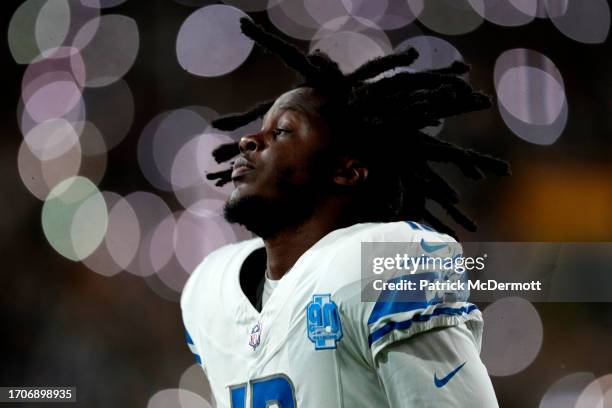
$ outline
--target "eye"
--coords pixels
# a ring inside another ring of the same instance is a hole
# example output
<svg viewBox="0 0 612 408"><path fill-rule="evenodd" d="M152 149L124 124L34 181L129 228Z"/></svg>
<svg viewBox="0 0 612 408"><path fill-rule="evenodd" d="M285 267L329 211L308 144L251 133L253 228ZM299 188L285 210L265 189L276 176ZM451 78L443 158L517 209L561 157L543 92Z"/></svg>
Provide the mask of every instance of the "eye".
<svg viewBox="0 0 612 408"><path fill-rule="evenodd" d="M275 128L272 132L272 134L275 138L283 134L288 134L292 133L292 130L287 129L283 128Z"/></svg>

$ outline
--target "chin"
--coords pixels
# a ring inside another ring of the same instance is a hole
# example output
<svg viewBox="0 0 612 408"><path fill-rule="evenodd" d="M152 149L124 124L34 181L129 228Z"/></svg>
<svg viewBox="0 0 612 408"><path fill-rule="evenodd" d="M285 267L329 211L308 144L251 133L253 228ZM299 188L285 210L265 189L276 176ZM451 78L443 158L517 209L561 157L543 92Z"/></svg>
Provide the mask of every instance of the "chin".
<svg viewBox="0 0 612 408"><path fill-rule="evenodd" d="M242 225L248 230L256 235L265 239L274 235L281 226L277 224L274 214L274 204L269 200L257 195L245 194L238 187L231 194L224 207L224 217L228 222Z"/></svg>
<svg viewBox="0 0 612 408"><path fill-rule="evenodd" d="M224 216L227 221L231 223L236 223L241 225L254 234L264 239L269 239L275 237L280 233L299 224L313 214L313 207L311 203L304 199L300 200L293 195L288 195L278 199L273 199L258 195L251 194L245 195L240 192L234 191L226 203L224 209Z"/></svg>

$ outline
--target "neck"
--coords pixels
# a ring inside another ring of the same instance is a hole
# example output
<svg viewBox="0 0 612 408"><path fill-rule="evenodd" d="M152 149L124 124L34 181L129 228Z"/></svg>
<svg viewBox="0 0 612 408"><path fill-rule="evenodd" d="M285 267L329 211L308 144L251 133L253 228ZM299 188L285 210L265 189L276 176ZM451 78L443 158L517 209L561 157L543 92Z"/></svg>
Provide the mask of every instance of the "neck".
<svg viewBox="0 0 612 408"><path fill-rule="evenodd" d="M283 230L264 240L267 258L267 266L269 273L269 278L276 280L281 279L295 263L301 255L329 233L346 225L341 222L342 207L338 206L328 206L316 212L304 222L290 228Z"/></svg>

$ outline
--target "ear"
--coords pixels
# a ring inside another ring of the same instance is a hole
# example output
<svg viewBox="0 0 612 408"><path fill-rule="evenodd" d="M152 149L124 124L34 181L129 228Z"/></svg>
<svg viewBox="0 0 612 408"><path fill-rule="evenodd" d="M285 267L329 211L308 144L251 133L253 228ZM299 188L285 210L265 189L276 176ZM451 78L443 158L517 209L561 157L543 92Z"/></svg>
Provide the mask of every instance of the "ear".
<svg viewBox="0 0 612 408"><path fill-rule="evenodd" d="M368 176L368 168L364 166L364 164L357 159L344 157L339 160L339 164L334 175L334 183L341 186L354 186L364 183Z"/></svg>

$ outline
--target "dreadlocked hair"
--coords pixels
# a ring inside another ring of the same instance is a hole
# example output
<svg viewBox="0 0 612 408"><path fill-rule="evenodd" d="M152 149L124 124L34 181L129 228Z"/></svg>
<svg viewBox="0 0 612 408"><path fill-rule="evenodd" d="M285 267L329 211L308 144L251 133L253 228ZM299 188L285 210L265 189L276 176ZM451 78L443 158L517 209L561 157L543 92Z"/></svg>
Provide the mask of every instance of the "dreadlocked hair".
<svg viewBox="0 0 612 408"><path fill-rule="evenodd" d="M469 72L469 66L458 61L445 68L414 72L406 69L418 58L418 52L413 47L402 53L375 58L348 74L343 73L336 62L319 50L307 54L264 29L247 18L241 18L241 31L267 52L280 56L286 66L298 73L301 78L296 87L311 87L323 95L326 101L320 113L329 125L333 135L350 154L354 154L368 166L369 173L357 201L360 205L357 221L423 220L439 231L457 237L454 231L426 208L427 199L439 204L454 221L469 231L476 231L476 223L458 208L459 193L429 165L436 162L455 165L466 177L477 180L485 177L485 172L497 175L510 175L510 167L506 161L432 137L421 131L425 127L439 125L444 118L491 107L488 96L473 90L459 75ZM212 126L224 130L233 130L243 126L264 115L274 103L269 100L243 113L224 117L213 121ZM220 145L212 153L218 163L229 161L239 154L238 142ZM231 169L207 174L208 178L222 185L230 181ZM370 143L374 134L380 143ZM410 160L406 160L406 152L410 152Z"/></svg>

